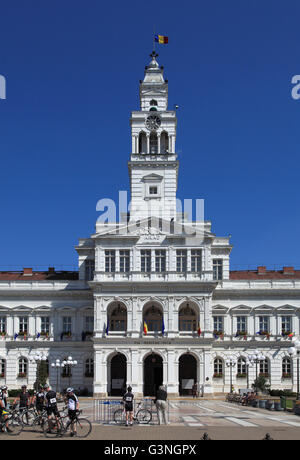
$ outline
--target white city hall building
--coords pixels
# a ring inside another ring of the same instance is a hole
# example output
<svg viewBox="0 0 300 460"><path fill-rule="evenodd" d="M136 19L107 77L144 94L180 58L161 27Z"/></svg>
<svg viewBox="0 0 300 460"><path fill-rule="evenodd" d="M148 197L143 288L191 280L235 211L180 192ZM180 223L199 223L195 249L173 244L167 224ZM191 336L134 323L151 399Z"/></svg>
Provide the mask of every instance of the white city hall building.
<svg viewBox="0 0 300 460"><path fill-rule="evenodd" d="M205 393L229 392L231 382L235 389L248 387L259 373L265 375L273 389L297 389L297 360L287 352L292 343L289 334L299 335L300 287L300 272L289 266L279 271L268 271L264 266L252 271L230 271L230 255L232 248L228 237L218 237L211 232L211 222L200 220L192 223L184 212L178 212L176 197L179 164L176 151L177 110L168 110L168 83L156 59L157 55L152 52L150 65L146 66L144 78L140 83L140 110L131 113L132 148L128 164L131 193L130 213L124 213L118 222L96 222L95 234L80 240L76 248L79 260L79 272L58 272L52 267L45 273L26 268L21 272L0 272L0 385L17 388L26 383L31 388L36 380L37 364L35 358L38 352L47 360L50 384L54 388L63 389L70 385L76 388L86 388L96 396L119 396L129 383L136 395L153 395L160 384L167 386L169 396L188 395L194 382L203 385ZM256 351L263 359L253 365L248 365L248 358ZM66 362L71 355L74 364L58 367L55 361ZM228 366L230 356L237 362L233 367Z"/></svg>

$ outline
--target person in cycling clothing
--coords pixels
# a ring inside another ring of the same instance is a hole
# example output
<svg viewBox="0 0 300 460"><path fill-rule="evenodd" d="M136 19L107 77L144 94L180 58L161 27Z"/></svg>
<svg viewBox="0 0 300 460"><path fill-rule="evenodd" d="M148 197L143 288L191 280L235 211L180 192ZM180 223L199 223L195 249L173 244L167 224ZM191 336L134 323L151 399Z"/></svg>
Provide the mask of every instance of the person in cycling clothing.
<svg viewBox="0 0 300 460"><path fill-rule="evenodd" d="M66 391L66 400L68 408L68 416L70 420L71 424L71 436L76 436L76 425L74 424L74 420L76 416L76 413L79 409L79 402L77 397L74 392L74 388L68 388Z"/></svg>
<svg viewBox="0 0 300 460"><path fill-rule="evenodd" d="M130 386L128 386L127 391L124 395L123 398L124 403L125 402L126 422L126 426L128 426L128 417L130 420L129 424L132 425L133 423L133 404L134 396L132 392L132 387Z"/></svg>
<svg viewBox="0 0 300 460"><path fill-rule="evenodd" d="M6 386L2 386L0 392L0 419L3 416L7 432L11 432L11 430L8 425L8 419L7 421L8 415L8 414L6 410L5 410L7 406L7 388Z"/></svg>
<svg viewBox="0 0 300 460"><path fill-rule="evenodd" d="M35 406L38 413L41 413L44 409L45 397L45 393L43 387L41 386L39 390L39 391L36 392L34 396L33 403L35 403Z"/></svg>
<svg viewBox="0 0 300 460"><path fill-rule="evenodd" d="M56 419L60 416L57 405L56 392L52 390L48 384L47 383L44 387L45 393L46 410L47 410L48 419L50 419L52 414L54 415Z"/></svg>
<svg viewBox="0 0 300 460"><path fill-rule="evenodd" d="M31 397L28 391L27 390L27 386L25 385L24 384L21 388L21 392L15 399L13 404L16 405L18 400L19 400L19 410L21 414L27 409L29 409L31 402ZM25 415L28 423L28 413L26 412L25 411Z"/></svg>

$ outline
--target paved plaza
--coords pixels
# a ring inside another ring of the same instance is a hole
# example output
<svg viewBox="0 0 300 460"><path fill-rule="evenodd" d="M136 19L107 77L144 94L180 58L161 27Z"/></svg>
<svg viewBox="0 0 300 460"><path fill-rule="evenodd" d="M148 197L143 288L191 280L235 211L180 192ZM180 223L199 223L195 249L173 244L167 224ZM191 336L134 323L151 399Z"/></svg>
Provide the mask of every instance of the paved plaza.
<svg viewBox="0 0 300 460"><path fill-rule="evenodd" d="M300 417L289 412L278 412L262 409L242 406L232 403L225 402L224 399L201 399L194 400L174 399L169 401L169 425L158 427L155 413L151 425L136 425L132 427L117 426L113 424L94 423L94 403L92 399L81 400L80 404L84 416L93 421L93 431L88 439L97 439L112 440L116 439L137 440L180 440L189 439L200 440L204 433L208 433L212 440L225 439L252 439L261 440L268 433L275 439L291 439L300 440ZM1 435L1 439L44 439L43 434L26 428L18 438L10 438L5 435Z"/></svg>

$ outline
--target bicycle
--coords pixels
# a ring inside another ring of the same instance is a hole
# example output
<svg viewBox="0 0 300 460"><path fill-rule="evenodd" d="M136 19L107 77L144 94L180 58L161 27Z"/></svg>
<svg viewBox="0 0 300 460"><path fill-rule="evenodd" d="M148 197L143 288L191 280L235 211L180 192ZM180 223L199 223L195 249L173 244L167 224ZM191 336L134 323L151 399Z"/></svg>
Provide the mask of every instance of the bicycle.
<svg viewBox="0 0 300 460"><path fill-rule="evenodd" d="M15 436L20 434L23 429L23 425L22 421L20 417L15 410L10 411L4 410L1 417L0 418L0 432L4 432L9 435L11 436ZM5 420L4 416L6 416L7 414L7 419ZM9 430L6 429L8 428Z"/></svg>
<svg viewBox="0 0 300 460"><path fill-rule="evenodd" d="M72 424L73 426L73 432L76 432L76 437L81 438L85 438L91 433L92 429L92 425L90 421L86 418L78 417L78 415L82 414L82 410L76 412L76 417L72 420L65 421L68 417L68 415L60 416L56 419L51 418L46 420L43 427L44 435L48 438L53 438L66 435Z"/></svg>
<svg viewBox="0 0 300 460"><path fill-rule="evenodd" d="M134 422L138 424L148 424L151 422L152 418L152 412L149 410L145 408L139 408L144 405L142 400L141 402L137 404L137 409L138 409L136 413L133 417L133 422ZM126 423L126 413L125 408L120 408L122 409L117 409L114 413L114 422L119 425L122 425Z"/></svg>

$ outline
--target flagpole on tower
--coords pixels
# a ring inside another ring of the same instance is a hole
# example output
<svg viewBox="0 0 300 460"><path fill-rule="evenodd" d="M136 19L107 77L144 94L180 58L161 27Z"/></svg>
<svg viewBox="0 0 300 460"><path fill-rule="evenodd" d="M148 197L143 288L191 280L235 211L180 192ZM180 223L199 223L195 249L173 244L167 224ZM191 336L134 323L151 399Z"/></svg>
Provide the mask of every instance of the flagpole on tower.
<svg viewBox="0 0 300 460"><path fill-rule="evenodd" d="M155 53L155 26L154 24L153 33L153 53Z"/></svg>

